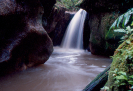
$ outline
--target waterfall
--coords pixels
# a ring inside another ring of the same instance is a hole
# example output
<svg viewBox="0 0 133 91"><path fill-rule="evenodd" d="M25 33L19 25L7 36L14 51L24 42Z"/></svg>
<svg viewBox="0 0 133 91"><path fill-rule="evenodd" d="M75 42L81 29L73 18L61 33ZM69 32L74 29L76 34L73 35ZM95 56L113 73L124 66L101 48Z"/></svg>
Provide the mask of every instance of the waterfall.
<svg viewBox="0 0 133 91"><path fill-rule="evenodd" d="M70 48L79 49L83 49L83 30L84 22L87 12L85 10L81 9L74 15L74 17L73 18L69 24L66 31L65 35L61 44L62 47L65 48Z"/></svg>

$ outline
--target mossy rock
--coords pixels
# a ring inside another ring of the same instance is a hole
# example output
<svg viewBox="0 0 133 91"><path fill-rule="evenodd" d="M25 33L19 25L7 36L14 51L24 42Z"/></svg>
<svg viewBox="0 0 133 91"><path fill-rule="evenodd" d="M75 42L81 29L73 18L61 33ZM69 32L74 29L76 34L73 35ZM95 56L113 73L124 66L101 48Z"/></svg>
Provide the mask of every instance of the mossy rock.
<svg viewBox="0 0 133 91"><path fill-rule="evenodd" d="M125 81L126 84L123 84L123 85L120 83L118 82L117 84L115 77L118 76L118 75L113 72L117 70L117 72L125 72L127 77L130 77L132 74L133 76L133 34L131 34L127 40L126 40L121 44L119 46L116 50L113 57L112 56L113 60L113 61L111 65L111 69L110 69L108 81L109 91L127 91L130 85L131 87L131 85L128 81L130 80L127 78L127 83L126 80ZM133 81L133 77L132 80L130 79L132 81Z"/></svg>
<svg viewBox="0 0 133 91"><path fill-rule="evenodd" d="M84 9L88 12L90 13L91 12L95 13L102 12L116 11L120 11L122 13L127 11L128 9L133 7L132 0L80 0L79 3L76 4L76 6L77 6Z"/></svg>
<svg viewBox="0 0 133 91"><path fill-rule="evenodd" d="M107 32L108 34L109 29L112 24L117 18L119 15L119 13L115 13L115 14L111 12L111 13L106 12L106 13L93 14L89 14L89 19L90 17L89 21L90 35L90 40L89 38L90 44L89 46L92 54L99 55L99 54L102 55L113 55L113 54L115 50L113 49L110 48L110 51L107 44L106 46L106 39L105 39ZM115 41L111 42L114 44L115 44ZM116 50L117 47L119 46L115 47Z"/></svg>

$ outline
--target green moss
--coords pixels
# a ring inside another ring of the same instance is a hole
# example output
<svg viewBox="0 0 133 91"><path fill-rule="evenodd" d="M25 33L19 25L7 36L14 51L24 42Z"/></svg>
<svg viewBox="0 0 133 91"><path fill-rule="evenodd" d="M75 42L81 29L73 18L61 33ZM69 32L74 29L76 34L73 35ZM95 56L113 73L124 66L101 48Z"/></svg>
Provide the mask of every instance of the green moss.
<svg viewBox="0 0 133 91"><path fill-rule="evenodd" d="M119 46L116 50L113 57L112 56L113 60L113 63L112 61L111 68L109 74L108 84L110 89L109 91L126 91L127 89L123 87L127 87L129 88L132 84L131 85L130 81L133 81L133 79L132 79L129 77L133 75L133 34L131 34L127 40L126 40L121 44ZM125 72L126 74L125 78L128 80L122 79L119 80L115 78L122 75L124 77L122 74L120 75L119 76L119 72Z"/></svg>

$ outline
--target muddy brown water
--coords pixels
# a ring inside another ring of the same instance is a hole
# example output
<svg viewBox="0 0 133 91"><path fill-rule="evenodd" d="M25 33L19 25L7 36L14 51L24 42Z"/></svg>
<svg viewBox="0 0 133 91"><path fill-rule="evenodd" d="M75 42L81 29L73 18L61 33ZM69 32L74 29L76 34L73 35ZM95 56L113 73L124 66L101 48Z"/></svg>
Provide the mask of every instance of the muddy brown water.
<svg viewBox="0 0 133 91"><path fill-rule="evenodd" d="M89 52L86 52L82 50L79 51L75 50L63 50L60 48L55 48L53 53L49 59L45 64L40 65L36 67L30 68L24 71L16 73L3 77L0 78L0 91L82 91L88 83L92 81L99 73L103 71L106 67L110 65L111 61L108 57L98 56L93 55Z"/></svg>

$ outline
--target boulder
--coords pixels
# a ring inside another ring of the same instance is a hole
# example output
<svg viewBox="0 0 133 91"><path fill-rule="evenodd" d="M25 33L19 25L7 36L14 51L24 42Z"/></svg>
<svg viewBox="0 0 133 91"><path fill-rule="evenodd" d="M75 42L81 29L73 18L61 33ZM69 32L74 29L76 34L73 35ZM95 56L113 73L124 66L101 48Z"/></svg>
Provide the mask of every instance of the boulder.
<svg viewBox="0 0 133 91"><path fill-rule="evenodd" d="M87 37L84 38L88 38L83 42L85 43L89 41L89 43L87 43L92 54L99 55L99 54L102 55L113 55L115 48L119 47L118 46L118 45L113 49L107 46L106 39L107 38L105 38L108 31L113 22L115 21L118 16L129 9L133 6L131 2L131 0L123 0L119 1L113 0L83 0L81 3L77 4L77 6L86 10L89 14L90 15L86 17L89 17L88 22L84 25L89 27L88 30L89 31L91 32L88 32L88 36L90 36L89 38ZM112 44L115 44L116 42L117 41L112 41Z"/></svg>
<svg viewBox="0 0 133 91"><path fill-rule="evenodd" d="M47 9L46 7L46 3L44 2L51 2L47 0L0 0L0 75L11 72L25 69L32 66L45 63L47 61L53 50L53 46L52 42L50 38L45 30L42 25L42 17L45 13ZM52 8L53 4L48 8ZM56 0L52 0L54 1Z"/></svg>

